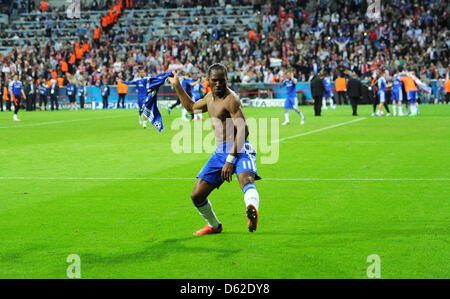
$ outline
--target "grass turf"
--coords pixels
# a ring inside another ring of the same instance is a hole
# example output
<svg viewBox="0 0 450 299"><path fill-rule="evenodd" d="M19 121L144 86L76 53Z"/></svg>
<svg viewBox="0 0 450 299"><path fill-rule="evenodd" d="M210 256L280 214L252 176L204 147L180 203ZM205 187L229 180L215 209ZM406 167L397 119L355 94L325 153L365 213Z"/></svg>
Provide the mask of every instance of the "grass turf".
<svg viewBox="0 0 450 299"><path fill-rule="evenodd" d="M169 116L163 109L164 132L158 133L153 127L143 130L137 125L137 111L98 111L20 112L21 122L12 122L11 112L0 112L0 228L0 278L66 278L67 256L75 253L81 257L81 278L366 278L367 257L374 253L381 257L381 278L448 278L450 273L450 224L449 185L450 105L422 105L419 118L370 117L371 106L360 106L359 117L351 117L350 106L324 111L321 118L314 118L312 107L303 107L307 123L301 127L298 116L291 112L291 126L280 126L279 160L274 164L261 164L258 156L258 172L264 179L257 184L261 202L259 228L254 234L247 231L243 196L236 179L213 192L210 197L217 215L224 225L223 234L198 237L191 234L205 224L189 199L196 175L211 155L207 153L173 153L171 142L177 131L171 129L171 122L181 114L178 108ZM248 118L284 118L281 108L244 108ZM290 139L283 138L313 132Z"/></svg>

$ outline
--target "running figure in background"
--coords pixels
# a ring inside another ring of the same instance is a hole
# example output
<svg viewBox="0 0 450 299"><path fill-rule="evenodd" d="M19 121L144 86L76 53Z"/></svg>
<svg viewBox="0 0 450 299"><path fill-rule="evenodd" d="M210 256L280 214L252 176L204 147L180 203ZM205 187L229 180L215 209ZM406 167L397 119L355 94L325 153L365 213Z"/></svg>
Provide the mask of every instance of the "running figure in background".
<svg viewBox="0 0 450 299"><path fill-rule="evenodd" d="M335 109L336 107L333 102L333 97L332 86L331 81L332 83L332 76L331 76L329 71L326 71L325 74L326 77L324 77L323 82L325 87L325 91L323 97L322 104L322 108L320 109L326 110L327 108L327 99L331 109Z"/></svg>
<svg viewBox="0 0 450 299"><path fill-rule="evenodd" d="M297 96L296 87L297 79L293 77L293 73L290 69L286 74L282 83L280 83L280 87L287 87L287 97L285 101L284 108L285 121L281 125L287 125L290 123L289 118L289 110L295 110L299 115L301 119L300 124L303 125L305 121L304 116L301 111L298 107L298 100Z"/></svg>
<svg viewBox="0 0 450 299"><path fill-rule="evenodd" d="M147 126L147 120L145 116L143 114L144 106L147 99L147 84L149 77L145 77L145 72L142 68L139 73L140 78L130 81L123 81L121 82L127 85L136 85L137 87L138 94L137 95L137 102L139 109L139 124L143 126L144 130Z"/></svg>
<svg viewBox="0 0 450 299"><path fill-rule="evenodd" d="M22 83L19 79L18 75L14 75L14 79L15 80L10 83L10 88L11 100L13 101L14 107L14 111L13 120L16 121L20 121L17 116L18 112L20 108L20 102L23 96L23 99L26 99L26 96L24 92Z"/></svg>
<svg viewBox="0 0 450 299"><path fill-rule="evenodd" d="M201 82L201 77L199 77L196 82L191 83L192 98L194 101L195 102L199 101L204 95L204 88ZM194 110L194 121L200 120L204 120L203 116L202 118L202 113L196 112Z"/></svg>

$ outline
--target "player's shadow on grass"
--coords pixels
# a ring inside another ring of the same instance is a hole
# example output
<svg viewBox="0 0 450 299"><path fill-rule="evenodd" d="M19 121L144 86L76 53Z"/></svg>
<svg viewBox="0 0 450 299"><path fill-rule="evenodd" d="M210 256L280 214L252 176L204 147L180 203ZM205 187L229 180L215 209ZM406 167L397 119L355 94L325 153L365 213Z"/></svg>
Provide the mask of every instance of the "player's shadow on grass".
<svg viewBox="0 0 450 299"><path fill-rule="evenodd" d="M187 246L180 242L187 241L192 241L199 237L184 237L186 238L172 239L168 239L149 247L151 255L158 259L162 259L168 254L168 250L172 252L176 252L179 251L184 253L189 252L196 253L208 251L209 252L214 252L218 258L227 258L241 251L237 249L228 249L218 243L218 245L216 248L206 247L193 247ZM203 236L206 237L215 237L213 236Z"/></svg>
<svg viewBox="0 0 450 299"><path fill-rule="evenodd" d="M164 240L160 242L151 239L147 242L155 243L139 251L120 254L116 254L107 256L94 254L84 254L84 258L97 263L105 263L120 264L149 259L153 261L156 260L161 260L172 255L187 254L197 254L203 252L215 253L217 258L228 258L240 252L240 249L228 249L220 243L216 248L196 246L188 246L182 243L185 241L191 241L195 239L195 237L177 238Z"/></svg>

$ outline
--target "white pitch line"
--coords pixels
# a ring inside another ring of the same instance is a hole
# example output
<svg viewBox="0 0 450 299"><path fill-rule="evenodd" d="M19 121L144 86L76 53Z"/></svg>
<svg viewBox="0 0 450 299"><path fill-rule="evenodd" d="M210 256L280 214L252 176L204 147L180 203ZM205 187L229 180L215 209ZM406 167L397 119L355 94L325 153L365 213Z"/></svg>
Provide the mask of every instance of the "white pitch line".
<svg viewBox="0 0 450 299"><path fill-rule="evenodd" d="M103 117L91 118L82 119L66 120L56 121L27 124L11 126L8 126L0 127L0 129L16 128L21 127L30 127L48 125L65 123L76 122L84 121L97 120L108 119L112 118L127 117L132 115L116 115L114 116Z"/></svg>
<svg viewBox="0 0 450 299"><path fill-rule="evenodd" d="M315 133L330 129L337 127L342 126L356 122L367 119L365 118L359 118L354 120L342 123L337 124L322 128L314 130L299 134L287 137L282 138L277 140L274 140L273 143L278 143L282 141L299 137Z"/></svg>
<svg viewBox="0 0 450 299"><path fill-rule="evenodd" d="M263 178L263 181L450 181L450 178ZM122 177L124 178L116 177L0 177L0 180L100 180L158 180L195 180L195 177L189 178L183 178L151 177Z"/></svg>

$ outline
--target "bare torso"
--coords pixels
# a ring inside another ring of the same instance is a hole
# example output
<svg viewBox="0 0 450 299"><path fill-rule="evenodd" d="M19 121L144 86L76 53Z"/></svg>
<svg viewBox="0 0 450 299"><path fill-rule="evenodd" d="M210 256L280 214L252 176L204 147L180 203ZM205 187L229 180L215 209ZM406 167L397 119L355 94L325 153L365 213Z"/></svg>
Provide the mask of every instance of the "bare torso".
<svg viewBox="0 0 450 299"><path fill-rule="evenodd" d="M234 138L236 135L237 131L232 119L230 112L227 109L231 101L239 101L237 95L233 92L229 90L226 95L222 98L213 97L212 92L208 93L205 97L207 104L207 108L214 130L216 140L216 144L230 143L234 142Z"/></svg>

